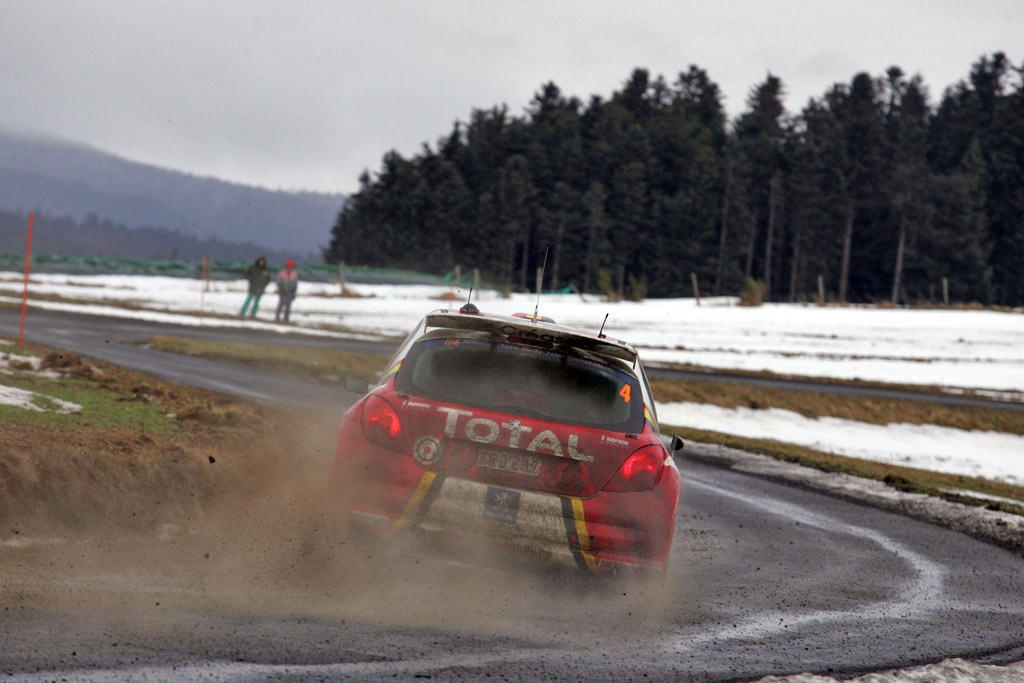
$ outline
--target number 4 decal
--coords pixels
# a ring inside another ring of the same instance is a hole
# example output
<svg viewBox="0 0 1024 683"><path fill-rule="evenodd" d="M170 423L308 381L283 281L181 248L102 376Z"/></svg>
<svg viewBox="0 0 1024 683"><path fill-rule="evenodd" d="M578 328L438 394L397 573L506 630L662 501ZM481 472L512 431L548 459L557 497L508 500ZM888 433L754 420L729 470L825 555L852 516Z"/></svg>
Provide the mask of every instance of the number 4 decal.
<svg viewBox="0 0 1024 683"><path fill-rule="evenodd" d="M623 398L624 402L629 403L631 398L631 387L629 384L625 384L620 390L619 395Z"/></svg>

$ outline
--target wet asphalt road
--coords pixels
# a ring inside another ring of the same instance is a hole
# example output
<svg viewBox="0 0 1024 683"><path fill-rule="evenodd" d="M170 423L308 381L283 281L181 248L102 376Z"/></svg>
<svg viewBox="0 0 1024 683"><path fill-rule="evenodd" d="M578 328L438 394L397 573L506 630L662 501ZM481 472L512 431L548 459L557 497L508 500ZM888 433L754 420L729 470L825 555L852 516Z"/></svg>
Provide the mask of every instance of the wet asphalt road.
<svg viewBox="0 0 1024 683"><path fill-rule="evenodd" d="M388 566L409 569L395 579L291 585L241 602L221 599L209 580L193 579L196 560L184 552L156 568L96 569L70 552L0 545L0 675L17 680L318 680L322 679L689 680L749 680L765 675L807 671L843 675L961 657L997 663L1024 660L1024 573L1018 556L942 528L795 487L713 467L684 455L678 459L683 481L671 573L665 587L575 582L458 565L419 556L396 556ZM346 402L339 389L121 344L150 334L131 320L115 326L84 316L56 316L46 326L33 324L29 339L220 391L299 407L305 402ZM11 334L5 315L0 330Z"/></svg>

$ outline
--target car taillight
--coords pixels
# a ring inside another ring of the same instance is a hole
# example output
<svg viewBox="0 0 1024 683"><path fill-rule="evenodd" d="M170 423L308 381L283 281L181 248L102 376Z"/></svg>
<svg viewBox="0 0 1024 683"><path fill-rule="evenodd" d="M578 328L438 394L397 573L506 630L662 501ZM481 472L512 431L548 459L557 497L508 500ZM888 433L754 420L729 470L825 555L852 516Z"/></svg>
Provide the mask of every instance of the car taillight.
<svg viewBox="0 0 1024 683"><path fill-rule="evenodd" d="M363 408L362 423L363 434L371 442L398 452L406 452L405 440L398 414L388 402L380 397L371 395L367 398Z"/></svg>
<svg viewBox="0 0 1024 683"><path fill-rule="evenodd" d="M604 488L607 491L620 492L645 491L654 487L660 478L664 464L665 453L663 449L652 445L640 449L631 454Z"/></svg>

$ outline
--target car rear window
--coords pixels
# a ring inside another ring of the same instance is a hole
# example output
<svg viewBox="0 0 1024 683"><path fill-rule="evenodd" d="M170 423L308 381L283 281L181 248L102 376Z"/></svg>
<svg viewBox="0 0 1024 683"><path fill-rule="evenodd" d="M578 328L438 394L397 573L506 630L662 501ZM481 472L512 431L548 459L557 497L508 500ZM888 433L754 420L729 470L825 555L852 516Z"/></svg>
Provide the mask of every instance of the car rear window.
<svg viewBox="0 0 1024 683"><path fill-rule="evenodd" d="M521 344L461 338L436 338L415 343L404 361L396 380L396 388L400 391L450 403L564 423L623 432L640 432L643 427L643 398L637 379L624 371L596 361Z"/></svg>

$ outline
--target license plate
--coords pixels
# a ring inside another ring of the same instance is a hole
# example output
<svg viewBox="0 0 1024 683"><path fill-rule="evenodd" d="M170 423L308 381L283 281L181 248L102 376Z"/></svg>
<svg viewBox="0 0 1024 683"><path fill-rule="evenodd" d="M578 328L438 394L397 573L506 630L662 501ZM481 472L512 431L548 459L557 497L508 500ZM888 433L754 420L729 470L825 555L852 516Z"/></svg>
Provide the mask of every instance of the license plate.
<svg viewBox="0 0 1024 683"><path fill-rule="evenodd" d="M538 457L520 453L506 452L488 449L480 449L477 453L476 466L535 477L539 475L541 470L541 461Z"/></svg>

